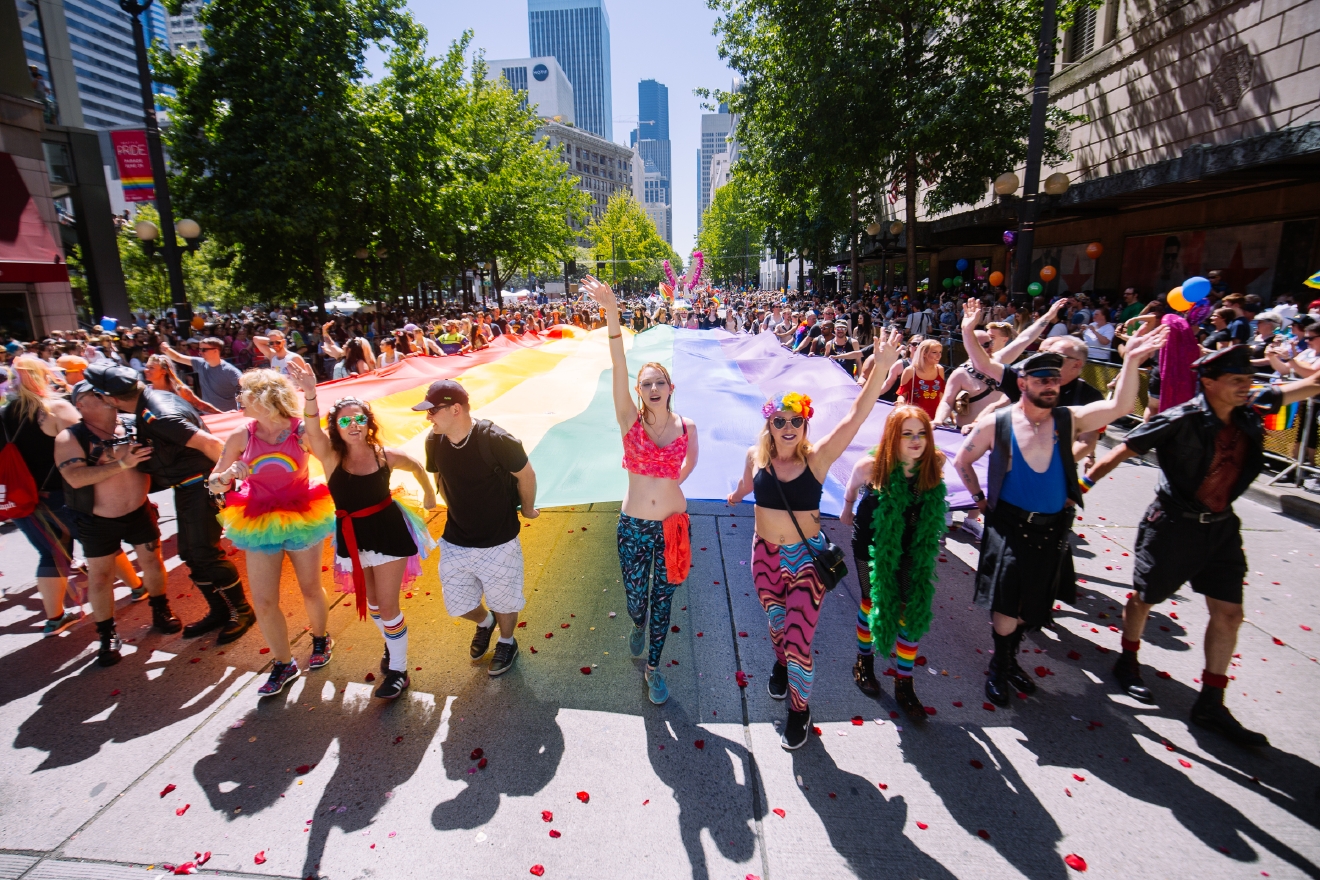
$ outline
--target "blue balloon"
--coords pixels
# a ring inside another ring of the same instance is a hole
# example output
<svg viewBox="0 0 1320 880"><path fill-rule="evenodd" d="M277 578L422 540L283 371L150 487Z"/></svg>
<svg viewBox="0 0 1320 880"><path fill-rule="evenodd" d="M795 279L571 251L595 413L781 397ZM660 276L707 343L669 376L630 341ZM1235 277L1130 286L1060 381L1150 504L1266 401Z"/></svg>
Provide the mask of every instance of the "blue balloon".
<svg viewBox="0 0 1320 880"><path fill-rule="evenodd" d="M963 272L967 270L969 264L968 260L964 259L959 259L956 263L956 267L959 272Z"/></svg>
<svg viewBox="0 0 1320 880"><path fill-rule="evenodd" d="M114 332L116 329L119 321L115 318L103 316L99 323L103 330L110 332Z"/></svg>
<svg viewBox="0 0 1320 880"><path fill-rule="evenodd" d="M1192 303L1196 302L1206 297L1211 289L1211 284L1207 278L1199 276L1195 276L1185 280L1182 285L1182 293L1183 297L1187 302Z"/></svg>

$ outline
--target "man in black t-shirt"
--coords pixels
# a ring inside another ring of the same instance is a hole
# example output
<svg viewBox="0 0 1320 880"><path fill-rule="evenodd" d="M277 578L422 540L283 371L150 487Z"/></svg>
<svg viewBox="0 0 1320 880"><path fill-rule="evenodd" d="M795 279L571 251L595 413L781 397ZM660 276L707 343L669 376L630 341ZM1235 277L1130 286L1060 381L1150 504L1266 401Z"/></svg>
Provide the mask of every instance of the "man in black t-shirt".
<svg viewBox="0 0 1320 880"><path fill-rule="evenodd" d="M447 507L446 525L440 541L439 573L446 609L451 616L469 619L478 625L469 651L473 660L485 655L497 622L501 633L488 672L492 677L505 673L513 664L519 651L514 634L519 611L525 606L519 510L528 521L540 515L535 506L536 476L520 441L487 420L473 420L467 390L456 380L438 380L430 385L425 400L412 409L426 412L433 429L426 441L426 470L436 474L436 483Z"/></svg>

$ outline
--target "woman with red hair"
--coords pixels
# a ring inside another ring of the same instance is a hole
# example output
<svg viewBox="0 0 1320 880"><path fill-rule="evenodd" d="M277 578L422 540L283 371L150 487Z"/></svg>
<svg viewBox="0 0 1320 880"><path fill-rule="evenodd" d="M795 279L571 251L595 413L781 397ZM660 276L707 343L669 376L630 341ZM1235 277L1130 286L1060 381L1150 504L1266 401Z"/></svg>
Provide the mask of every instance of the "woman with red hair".
<svg viewBox="0 0 1320 880"><path fill-rule="evenodd" d="M935 444L932 422L922 406L899 405L889 414L856 515L855 536L868 544L869 578L858 577L865 586L859 621L859 664L874 682L872 647L886 653L894 648L893 672L896 702L913 721L926 720L926 710L914 692L912 674L920 639L931 626L935 559L945 532L946 488L943 479L944 454ZM861 632L862 616L866 616L871 638L863 656Z"/></svg>

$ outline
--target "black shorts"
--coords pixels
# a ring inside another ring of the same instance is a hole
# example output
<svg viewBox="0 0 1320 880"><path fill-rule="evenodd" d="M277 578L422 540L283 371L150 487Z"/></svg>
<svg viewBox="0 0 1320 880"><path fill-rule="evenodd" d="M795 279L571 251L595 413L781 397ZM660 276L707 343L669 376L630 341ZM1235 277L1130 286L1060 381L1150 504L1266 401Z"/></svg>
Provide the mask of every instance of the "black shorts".
<svg viewBox="0 0 1320 880"><path fill-rule="evenodd" d="M117 555L123 542L135 546L159 541L160 536L154 504L148 501L136 510L120 517L111 518L76 512L75 517L78 538L83 547L84 555L88 558L94 558Z"/></svg>
<svg viewBox="0 0 1320 880"><path fill-rule="evenodd" d="M1133 580L1134 588L1143 603L1158 604L1168 599L1185 583L1190 582L1193 590L1209 598L1236 604L1243 603L1243 581L1248 569L1240 532L1240 519L1234 514L1218 522L1203 523L1184 517L1180 512L1166 508L1157 499L1148 509L1138 529Z"/></svg>
<svg viewBox="0 0 1320 880"><path fill-rule="evenodd" d="M1162 386L1159 368L1155 368L1150 371L1149 375L1147 393L1149 397L1159 398Z"/></svg>

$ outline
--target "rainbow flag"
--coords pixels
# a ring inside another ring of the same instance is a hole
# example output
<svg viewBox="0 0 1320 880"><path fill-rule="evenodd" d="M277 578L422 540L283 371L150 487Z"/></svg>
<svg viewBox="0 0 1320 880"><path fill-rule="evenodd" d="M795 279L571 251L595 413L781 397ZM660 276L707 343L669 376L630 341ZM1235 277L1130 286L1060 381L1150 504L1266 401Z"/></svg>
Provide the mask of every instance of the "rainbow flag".
<svg viewBox="0 0 1320 880"><path fill-rule="evenodd" d="M440 378L458 379L469 391L474 416L491 420L522 440L538 476L538 506L550 507L622 500L626 486L621 437L614 415L607 330L586 331L562 325L542 334L506 335L476 354L442 357L414 357L370 374L325 383L317 389L323 413L340 397L353 396L370 401L381 425L381 441L421 458L429 423L410 407L422 400L429 383ZM797 356L780 347L772 334L734 335L722 330L697 331L658 326L637 335L624 329L630 384L643 364L656 361L668 367L675 382L674 409L695 421L699 432L699 464L682 487L689 500L723 500L740 479L746 454L765 422L759 412L765 400L790 389L810 394L816 411L810 435L818 439L844 417L860 389L833 360ZM842 510L844 489L853 464L878 441L890 405L879 402L845 454L833 465L826 482L821 511L837 516ZM207 429L223 438L246 422L240 412L206 416ZM945 475L952 507L968 508L974 505L949 463ZM964 438L955 429L937 429L936 441L951 459ZM395 473L396 484L415 491L411 476Z"/></svg>
<svg viewBox="0 0 1320 880"><path fill-rule="evenodd" d="M1295 425L1299 404L1295 402L1284 407L1274 414L1266 415L1263 419L1265 429L1271 431L1281 431L1290 429Z"/></svg>

